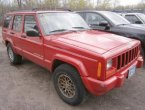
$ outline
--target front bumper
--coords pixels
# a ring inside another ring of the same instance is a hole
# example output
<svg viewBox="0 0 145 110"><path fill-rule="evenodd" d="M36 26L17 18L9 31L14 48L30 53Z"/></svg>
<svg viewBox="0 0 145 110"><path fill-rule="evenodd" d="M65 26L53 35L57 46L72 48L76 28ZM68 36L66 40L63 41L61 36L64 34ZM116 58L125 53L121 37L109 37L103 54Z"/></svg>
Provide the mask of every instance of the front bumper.
<svg viewBox="0 0 145 110"><path fill-rule="evenodd" d="M82 79L85 85L89 92L93 94L94 95L99 96L97 95L102 95L111 90L118 87L121 87L125 81L126 77L127 79L129 69L132 65L136 65L137 68L141 68L143 65L143 59L144 58L140 57L138 59L126 67L122 70L118 71L115 75L108 79L104 81L100 81L92 78L90 77L82 77Z"/></svg>

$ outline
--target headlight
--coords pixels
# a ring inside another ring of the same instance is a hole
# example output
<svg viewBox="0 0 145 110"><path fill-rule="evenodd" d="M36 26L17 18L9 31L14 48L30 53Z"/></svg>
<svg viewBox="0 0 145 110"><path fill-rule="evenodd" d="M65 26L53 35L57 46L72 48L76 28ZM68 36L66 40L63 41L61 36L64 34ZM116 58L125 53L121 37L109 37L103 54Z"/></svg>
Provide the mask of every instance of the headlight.
<svg viewBox="0 0 145 110"><path fill-rule="evenodd" d="M107 63L107 70L111 68L113 63L113 61L112 60L108 60Z"/></svg>

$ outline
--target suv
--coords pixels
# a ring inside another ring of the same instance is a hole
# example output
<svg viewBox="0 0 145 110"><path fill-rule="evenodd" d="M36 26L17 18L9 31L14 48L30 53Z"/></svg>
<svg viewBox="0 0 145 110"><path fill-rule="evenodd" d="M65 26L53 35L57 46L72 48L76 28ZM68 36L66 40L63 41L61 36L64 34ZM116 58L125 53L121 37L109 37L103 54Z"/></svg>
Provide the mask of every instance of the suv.
<svg viewBox="0 0 145 110"><path fill-rule="evenodd" d="M107 11L100 11L91 10L87 11L78 11L78 12L88 24L92 29L96 29L99 30L104 31L115 34L130 38L138 40L142 41L141 42L141 53L144 58L145 58L145 26L143 25L136 24L132 24L123 17L116 13Z"/></svg>
<svg viewBox="0 0 145 110"><path fill-rule="evenodd" d="M49 70L53 73L53 79L55 88L58 94L62 100L69 104L73 105L77 105L86 99L88 92L94 95L102 95L116 87L120 87L124 82L126 78L132 77L135 73L137 68L142 67L143 61L142 57L140 55L140 41L132 39L126 38L116 35L98 31L90 29L83 19L77 14L73 12L57 11L31 11L29 12L13 12L6 15L3 26L2 32L3 40L7 48L7 52L11 63L14 64L20 64L22 61L22 57L26 58L36 63Z"/></svg>

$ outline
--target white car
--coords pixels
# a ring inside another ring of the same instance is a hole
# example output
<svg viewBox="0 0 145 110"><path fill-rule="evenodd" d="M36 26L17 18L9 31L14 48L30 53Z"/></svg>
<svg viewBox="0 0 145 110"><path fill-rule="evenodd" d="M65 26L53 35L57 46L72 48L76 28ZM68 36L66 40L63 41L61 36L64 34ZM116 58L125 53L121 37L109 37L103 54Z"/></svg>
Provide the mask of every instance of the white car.
<svg viewBox="0 0 145 110"><path fill-rule="evenodd" d="M124 14L120 14L133 24L145 24L145 14L141 13L128 13Z"/></svg>

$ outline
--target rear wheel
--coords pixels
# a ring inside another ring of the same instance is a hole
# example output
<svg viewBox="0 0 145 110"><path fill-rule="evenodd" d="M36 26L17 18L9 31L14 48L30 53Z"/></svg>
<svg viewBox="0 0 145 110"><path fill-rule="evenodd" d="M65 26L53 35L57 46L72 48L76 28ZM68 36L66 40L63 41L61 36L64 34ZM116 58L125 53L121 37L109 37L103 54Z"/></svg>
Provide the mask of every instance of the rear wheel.
<svg viewBox="0 0 145 110"><path fill-rule="evenodd" d="M57 92L61 99L65 102L71 105L76 105L80 104L80 103L85 101L88 95L88 94L83 84L79 74L76 70L76 69L69 65L65 64L64 64L60 66L55 70L53 79L54 81L54 85Z"/></svg>
<svg viewBox="0 0 145 110"><path fill-rule="evenodd" d="M14 53L13 49L10 43L7 45L7 51L9 59L12 64L21 64L22 60L22 56L18 55L19 54Z"/></svg>

